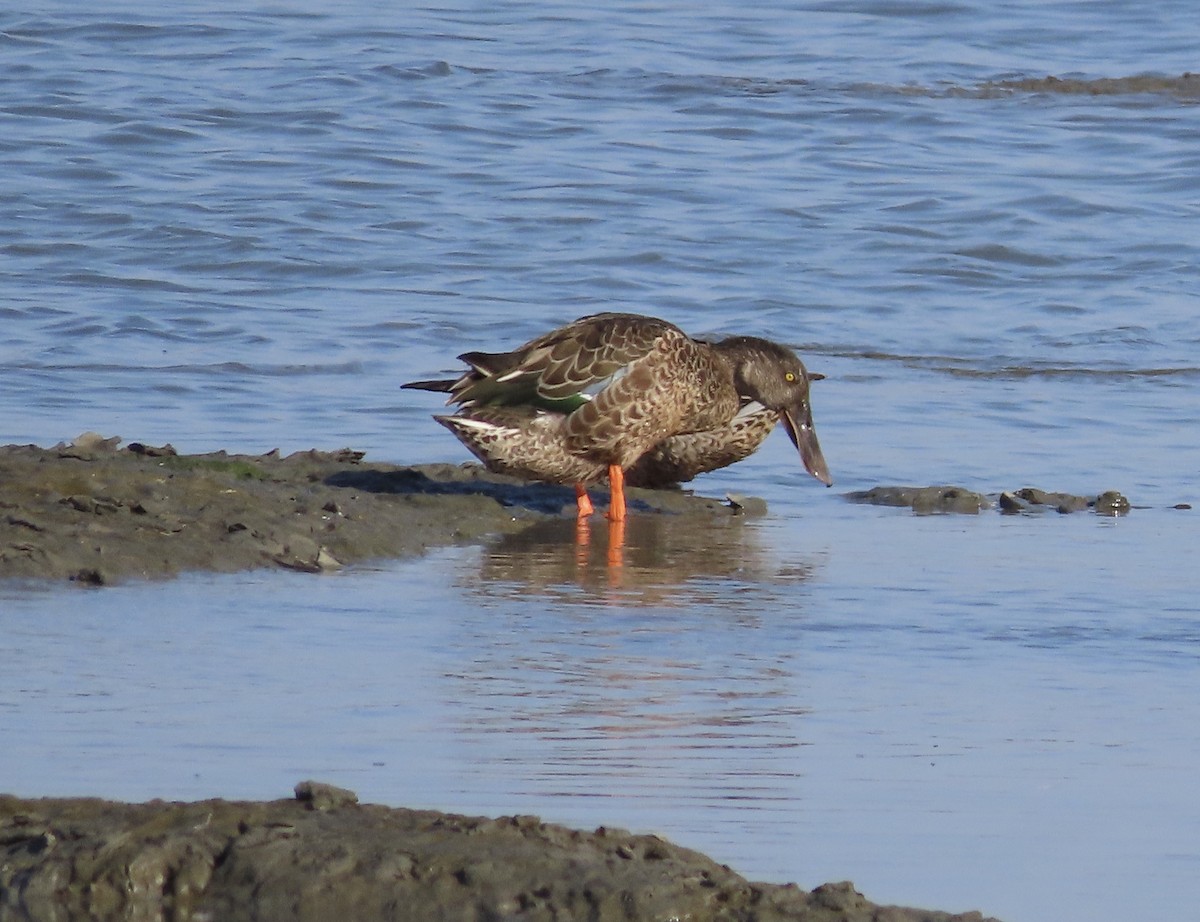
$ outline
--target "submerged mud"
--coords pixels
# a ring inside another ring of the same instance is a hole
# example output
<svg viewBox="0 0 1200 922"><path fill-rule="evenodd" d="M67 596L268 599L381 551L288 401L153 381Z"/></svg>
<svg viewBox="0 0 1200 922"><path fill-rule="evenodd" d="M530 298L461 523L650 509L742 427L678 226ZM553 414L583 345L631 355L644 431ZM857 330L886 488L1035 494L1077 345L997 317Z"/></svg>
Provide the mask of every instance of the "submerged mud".
<svg viewBox="0 0 1200 922"><path fill-rule="evenodd" d="M847 883L826 884L809 892L792 885L753 883L701 854L652 836L605 828L586 833L520 815L493 819L361 804L352 792L312 782L298 784L295 799L264 802L122 803L96 799L20 799L0 795L0 920L257 920L261 922L409 919L434 920L579 920L636 922L671 919L836 922L982 921L977 911L959 915L874 905Z"/></svg>
<svg viewBox="0 0 1200 922"><path fill-rule="evenodd" d="M1001 98L1022 94L1110 97L1152 94L1176 98L1189 104L1200 96L1200 74L1184 72L1180 74L1140 74L1116 77L1092 78L1054 75L1021 77L989 81L973 85L925 86L917 84L906 84L898 86L866 85L873 89L913 96L980 98L984 99Z"/></svg>
<svg viewBox="0 0 1200 922"><path fill-rule="evenodd" d="M1128 499L1118 491L1110 490L1089 496L1049 491L1028 487L987 495L959 486L877 486L867 490L848 493L846 497L850 502L885 506L910 507L916 514L933 514L948 513L975 514L993 508L1005 514L1033 514L1051 510L1061 513L1088 511L1098 515L1114 517L1128 514L1133 507Z"/></svg>
<svg viewBox="0 0 1200 922"><path fill-rule="evenodd" d="M980 92L984 95L1008 93L1028 93L1103 96L1118 96L1149 93L1168 94L1191 100L1200 97L1200 75L1188 72L1178 75L1144 74L1113 78L1033 77L987 82L980 87Z"/></svg>

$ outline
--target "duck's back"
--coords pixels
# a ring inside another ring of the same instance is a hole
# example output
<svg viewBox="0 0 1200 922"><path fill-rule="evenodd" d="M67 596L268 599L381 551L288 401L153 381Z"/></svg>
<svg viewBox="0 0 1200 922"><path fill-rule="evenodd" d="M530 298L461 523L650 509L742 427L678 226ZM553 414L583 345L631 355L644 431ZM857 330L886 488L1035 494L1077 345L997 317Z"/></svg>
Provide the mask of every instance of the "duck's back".
<svg viewBox="0 0 1200 922"><path fill-rule="evenodd" d="M591 399L567 415L564 430L569 450L627 467L651 447L673 434L711 427L719 418L730 419L739 405L729 369L709 346L696 342L672 324L635 315L597 315L587 327L585 335L593 370L592 383L601 385Z"/></svg>

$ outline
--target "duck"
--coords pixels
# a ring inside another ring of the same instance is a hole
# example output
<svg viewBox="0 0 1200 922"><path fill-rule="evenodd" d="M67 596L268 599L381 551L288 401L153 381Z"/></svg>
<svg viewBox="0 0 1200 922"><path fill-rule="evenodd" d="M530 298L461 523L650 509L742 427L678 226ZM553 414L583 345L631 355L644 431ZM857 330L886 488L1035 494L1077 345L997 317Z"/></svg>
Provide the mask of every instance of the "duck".
<svg viewBox="0 0 1200 922"><path fill-rule="evenodd" d="M585 316L533 339L507 353L467 352L457 356L468 368L457 378L404 382L404 388L444 393L456 413L433 416L491 471L530 480L573 485L580 519L595 512L586 488L607 478L610 489L609 520L626 519L625 485L654 487L683 482L749 457L780 422L784 426L807 472L827 487L833 483L814 428L809 384L824 377L809 372L791 348L754 336L734 336L711 343L693 338L671 322L641 314L608 312Z"/></svg>

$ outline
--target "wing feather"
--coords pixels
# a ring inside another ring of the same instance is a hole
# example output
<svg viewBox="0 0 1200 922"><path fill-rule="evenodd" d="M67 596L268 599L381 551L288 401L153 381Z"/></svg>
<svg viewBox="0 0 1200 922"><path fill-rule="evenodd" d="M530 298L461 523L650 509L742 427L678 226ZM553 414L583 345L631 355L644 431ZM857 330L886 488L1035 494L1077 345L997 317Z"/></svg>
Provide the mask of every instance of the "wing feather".
<svg viewBox="0 0 1200 922"><path fill-rule="evenodd" d="M588 394L652 353L665 336L686 336L677 327L665 321L632 314L603 313L582 318L566 326L538 337L509 353L468 353L460 358L473 367L455 387L454 401L465 406L492 403L510 405L526 403L553 405L563 401L576 402L586 400Z"/></svg>

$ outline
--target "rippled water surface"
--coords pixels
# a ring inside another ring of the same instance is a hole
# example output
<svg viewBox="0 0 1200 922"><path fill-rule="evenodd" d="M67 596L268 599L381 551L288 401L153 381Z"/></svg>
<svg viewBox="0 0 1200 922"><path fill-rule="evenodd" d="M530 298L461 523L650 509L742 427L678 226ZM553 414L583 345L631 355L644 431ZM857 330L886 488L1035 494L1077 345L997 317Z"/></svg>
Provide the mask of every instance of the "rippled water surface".
<svg viewBox="0 0 1200 922"><path fill-rule="evenodd" d="M281 796L302 776L325 777L381 802L657 830L760 878L813 884L848 877L875 900L990 912L1008 920L1177 916L1200 897L1194 774L1200 743L1191 709L1200 685L1194 512L1170 507L1195 501L1200 415L1200 96L1190 4L898 2L787 4L462 4L403 10L363 3L199 12L189 4L40 4L0 15L0 442L53 444L88 429L191 451L354 447L398 463L466 458L429 416L436 403L397 384L451 370L458 351L509 346L580 314L616 307L663 315L693 332L758 334L790 343L826 377L814 394L817 425L837 486L827 492L805 477L782 435L752 459L695 486L764 496L771 514L701 532L634 518L620 567L611 565L602 521L581 553L569 525L323 579L268 573L79 592L27 585L0 588L0 788L26 795L92 793L123 797ZM949 483L990 492L1029 484L1083 493L1119 488L1138 506L1129 517L929 517L846 504L840 493L881 483Z"/></svg>

